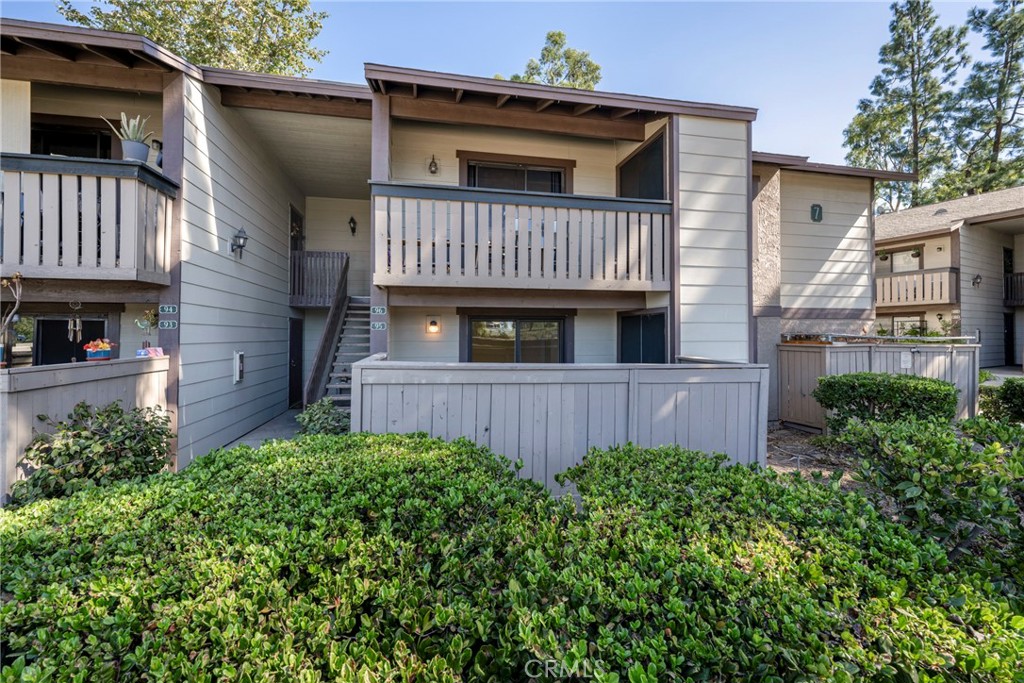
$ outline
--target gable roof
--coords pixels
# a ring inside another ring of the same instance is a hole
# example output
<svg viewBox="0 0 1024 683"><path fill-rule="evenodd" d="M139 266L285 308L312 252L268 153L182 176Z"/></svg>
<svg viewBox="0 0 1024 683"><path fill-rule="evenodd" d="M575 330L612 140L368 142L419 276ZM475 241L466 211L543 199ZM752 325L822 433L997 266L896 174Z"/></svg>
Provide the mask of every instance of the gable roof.
<svg viewBox="0 0 1024 683"><path fill-rule="evenodd" d="M966 224L972 224L1016 216L1024 216L1024 186L980 194L875 216L876 241L894 240L929 233L951 232Z"/></svg>
<svg viewBox="0 0 1024 683"><path fill-rule="evenodd" d="M777 166L785 170L869 178L882 180L913 181L918 177L914 174L840 165L810 162L809 157L803 156L761 152L753 151L751 162Z"/></svg>

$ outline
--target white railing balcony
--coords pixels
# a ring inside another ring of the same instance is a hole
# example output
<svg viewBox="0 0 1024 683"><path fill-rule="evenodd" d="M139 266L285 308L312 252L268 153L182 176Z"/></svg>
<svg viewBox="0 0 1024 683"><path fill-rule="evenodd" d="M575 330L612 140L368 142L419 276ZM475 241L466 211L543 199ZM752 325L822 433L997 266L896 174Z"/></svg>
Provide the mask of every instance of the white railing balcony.
<svg viewBox="0 0 1024 683"><path fill-rule="evenodd" d="M956 304L959 299L959 273L956 268L921 270L887 274L876 274L875 279L875 307L916 306L934 304Z"/></svg>
<svg viewBox="0 0 1024 683"><path fill-rule="evenodd" d="M438 286L528 289L668 291L671 277L671 202L539 193L497 191L473 188L391 183L373 183L373 203L375 239L374 285L386 286Z"/></svg>
<svg viewBox="0 0 1024 683"><path fill-rule="evenodd" d="M0 264L5 275L20 271L25 278L124 280L164 285L170 284L171 201L175 198L178 186L142 162L43 156L19 154L3 154L0 158L1 181L0 190Z"/></svg>

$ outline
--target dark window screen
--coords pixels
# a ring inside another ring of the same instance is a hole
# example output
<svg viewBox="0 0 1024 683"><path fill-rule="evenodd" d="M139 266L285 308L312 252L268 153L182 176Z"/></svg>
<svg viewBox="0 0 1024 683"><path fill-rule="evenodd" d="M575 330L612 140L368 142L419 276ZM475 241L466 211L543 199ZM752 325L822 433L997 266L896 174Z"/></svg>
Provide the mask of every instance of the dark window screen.
<svg viewBox="0 0 1024 683"><path fill-rule="evenodd" d="M619 195L623 197L661 200L665 200L664 153L664 134L659 134L644 148L619 167Z"/></svg>
<svg viewBox="0 0 1024 683"><path fill-rule="evenodd" d="M564 193L563 171L559 169L549 169L510 165L469 163L468 168L468 185L474 187L503 190L555 193Z"/></svg>

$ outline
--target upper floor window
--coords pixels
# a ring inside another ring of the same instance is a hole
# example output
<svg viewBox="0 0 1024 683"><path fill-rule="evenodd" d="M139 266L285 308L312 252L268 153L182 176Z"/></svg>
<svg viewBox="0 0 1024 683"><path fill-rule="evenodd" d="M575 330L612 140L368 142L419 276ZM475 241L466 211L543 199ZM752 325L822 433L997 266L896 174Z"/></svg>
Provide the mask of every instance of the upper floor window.
<svg viewBox="0 0 1024 683"><path fill-rule="evenodd" d="M890 251L881 249L877 254L878 261L876 271L880 273L898 273L915 271L923 269L923 248L919 245Z"/></svg>
<svg viewBox="0 0 1024 683"><path fill-rule="evenodd" d="M31 132L31 154L107 159L111 159L112 132L101 119L93 119L80 117L36 114L32 117Z"/></svg>
<svg viewBox="0 0 1024 683"><path fill-rule="evenodd" d="M460 162L460 184L464 186L501 190L562 194L572 192L572 172L576 162L572 160L519 156L457 150L457 156Z"/></svg>

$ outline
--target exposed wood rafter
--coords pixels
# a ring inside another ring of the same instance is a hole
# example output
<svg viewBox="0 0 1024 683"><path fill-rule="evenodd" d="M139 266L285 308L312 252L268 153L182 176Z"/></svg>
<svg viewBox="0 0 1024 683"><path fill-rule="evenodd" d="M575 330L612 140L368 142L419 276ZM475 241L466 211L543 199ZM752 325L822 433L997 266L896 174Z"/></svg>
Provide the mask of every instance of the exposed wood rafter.
<svg viewBox="0 0 1024 683"><path fill-rule="evenodd" d="M462 99L464 95L464 90L462 89L457 89L453 92L455 92L455 98L454 100L456 104L461 102Z"/></svg>
<svg viewBox="0 0 1024 683"><path fill-rule="evenodd" d="M78 49L63 44L24 38L15 36L14 40L19 43L26 46L43 52L67 61L76 62L80 54Z"/></svg>
<svg viewBox="0 0 1024 683"><path fill-rule="evenodd" d="M139 61L130 54L95 46L83 44L79 44L78 47L83 50L96 55L117 65L128 68L134 68Z"/></svg>
<svg viewBox="0 0 1024 683"><path fill-rule="evenodd" d="M511 98L511 95L505 94L497 96L496 104L496 108L500 108L506 104Z"/></svg>
<svg viewBox="0 0 1024 683"><path fill-rule="evenodd" d="M555 103L555 100L551 99L542 99L537 102L536 107L536 112L541 112L543 111Z"/></svg>
<svg viewBox="0 0 1024 683"><path fill-rule="evenodd" d="M412 88L412 97L414 98L418 98L419 93L419 89L418 84L413 83Z"/></svg>
<svg viewBox="0 0 1024 683"><path fill-rule="evenodd" d="M5 37L0 40L0 54L12 56L16 55L18 52L18 47L15 41Z"/></svg>
<svg viewBox="0 0 1024 683"><path fill-rule="evenodd" d="M619 108L611 111L610 118L613 120L617 120L623 118L632 114L638 113L639 110L634 108Z"/></svg>
<svg viewBox="0 0 1024 683"><path fill-rule="evenodd" d="M224 87L221 92L221 103L226 106L316 115L371 120L371 107L369 102L354 103L344 99L327 99L300 97L292 93L276 95L268 91L256 92L258 91L243 92L239 89Z"/></svg>
<svg viewBox="0 0 1024 683"><path fill-rule="evenodd" d="M598 106L595 104L579 104L574 107L572 112L573 116L579 116L593 110Z"/></svg>

